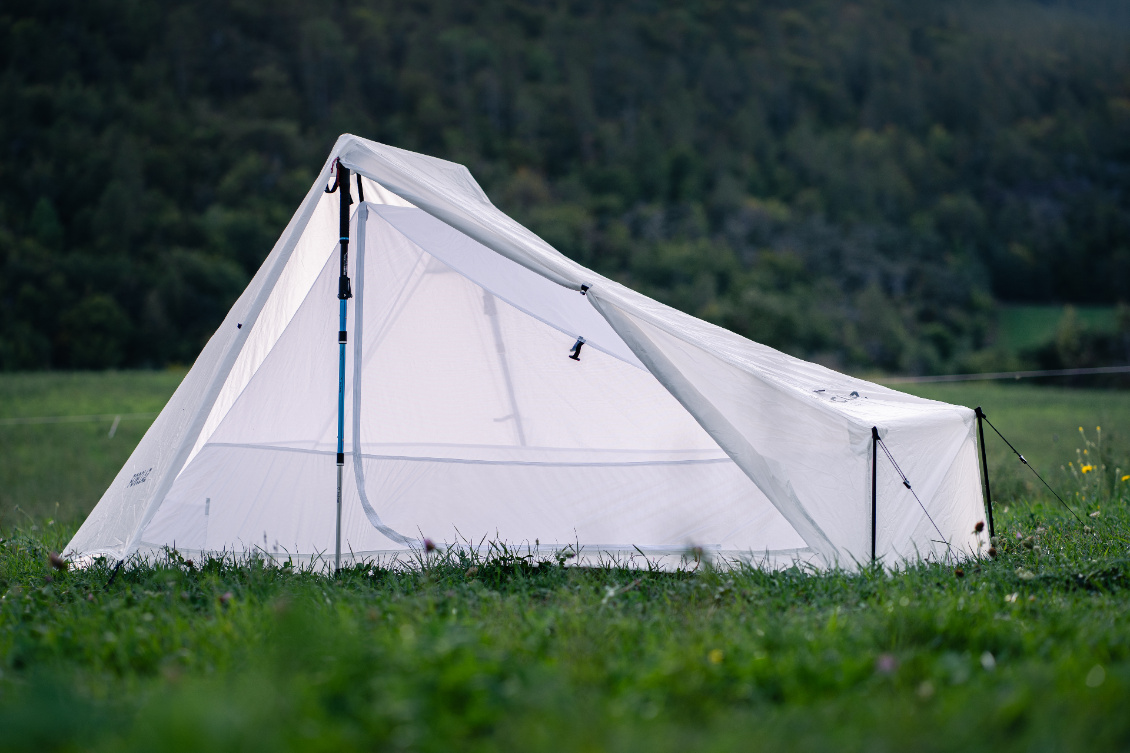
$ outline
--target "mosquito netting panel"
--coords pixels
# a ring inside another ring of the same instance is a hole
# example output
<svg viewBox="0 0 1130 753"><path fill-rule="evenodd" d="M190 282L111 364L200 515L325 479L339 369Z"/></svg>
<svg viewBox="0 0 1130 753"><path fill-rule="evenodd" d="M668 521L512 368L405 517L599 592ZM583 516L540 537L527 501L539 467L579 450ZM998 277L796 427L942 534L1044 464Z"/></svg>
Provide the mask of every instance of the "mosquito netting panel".
<svg viewBox="0 0 1130 753"><path fill-rule="evenodd" d="M438 542L490 539L553 546L579 543L589 551L675 553L694 545L732 555L805 556L805 542L741 470L642 364L584 296L517 265L417 208L362 204L354 214L346 378L345 480L342 528L342 552L363 555L401 550L426 537ZM176 544L181 550L249 550L309 555L334 549L337 406L337 249L333 246L309 292L245 386L181 473L142 537L144 547ZM585 340L576 360L570 357L580 336Z"/></svg>

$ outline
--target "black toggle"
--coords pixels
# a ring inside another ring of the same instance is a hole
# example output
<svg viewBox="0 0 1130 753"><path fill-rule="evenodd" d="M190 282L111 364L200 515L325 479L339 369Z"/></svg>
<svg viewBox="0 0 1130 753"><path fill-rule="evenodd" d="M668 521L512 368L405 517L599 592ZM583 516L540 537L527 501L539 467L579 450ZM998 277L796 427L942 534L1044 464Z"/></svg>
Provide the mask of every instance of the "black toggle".
<svg viewBox="0 0 1130 753"><path fill-rule="evenodd" d="M344 453L337 453L336 457L337 465L340 466L344 466Z"/></svg>
<svg viewBox="0 0 1130 753"><path fill-rule="evenodd" d="M581 285L580 290L581 294L583 295L587 295L588 290L590 289L590 285Z"/></svg>
<svg viewBox="0 0 1130 753"><path fill-rule="evenodd" d="M344 300L352 298L351 286L349 277L342 274L339 278L339 289L338 298Z"/></svg>
<svg viewBox="0 0 1130 753"><path fill-rule="evenodd" d="M576 342L572 349L572 354L568 357L578 362L580 359L579 355L582 347L585 342L584 337L578 337Z"/></svg>
<svg viewBox="0 0 1130 753"><path fill-rule="evenodd" d="M347 331L341 330L339 333L339 341L338 339L339 344L343 344L347 343Z"/></svg>

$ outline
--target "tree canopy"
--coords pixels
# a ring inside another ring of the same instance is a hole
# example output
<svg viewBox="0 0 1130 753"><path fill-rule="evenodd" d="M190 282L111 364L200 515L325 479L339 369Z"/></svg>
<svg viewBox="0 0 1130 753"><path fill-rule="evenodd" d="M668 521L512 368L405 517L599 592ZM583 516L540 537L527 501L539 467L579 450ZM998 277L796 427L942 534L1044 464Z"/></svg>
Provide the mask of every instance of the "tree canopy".
<svg viewBox="0 0 1130 753"><path fill-rule="evenodd" d="M190 363L269 251L339 133L347 132L466 164L496 204L571 257L665 302L783 350L834 365L919 372L976 367L991 357L991 315L995 301L1113 303L1130 297L1130 7L1120 0L955 2L772 0L744 2L441 0L431 2L260 0L0 0L0 369L89 368Z"/></svg>

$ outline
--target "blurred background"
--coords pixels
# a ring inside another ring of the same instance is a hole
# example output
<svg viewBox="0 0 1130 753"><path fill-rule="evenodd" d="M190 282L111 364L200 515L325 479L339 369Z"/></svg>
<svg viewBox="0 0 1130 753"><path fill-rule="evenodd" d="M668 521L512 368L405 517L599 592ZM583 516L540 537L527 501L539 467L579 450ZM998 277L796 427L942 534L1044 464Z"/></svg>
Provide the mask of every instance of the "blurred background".
<svg viewBox="0 0 1130 753"><path fill-rule="evenodd" d="M1110 365L1130 362L1130 80L1130 5L1123 0L946 2L788 0L784 2L622 2L195 0L1 0L0 10L0 370L155 368L190 364L273 245L340 133L347 132L466 164L498 206L576 260L671 305L793 354L852 372L920 374Z"/></svg>

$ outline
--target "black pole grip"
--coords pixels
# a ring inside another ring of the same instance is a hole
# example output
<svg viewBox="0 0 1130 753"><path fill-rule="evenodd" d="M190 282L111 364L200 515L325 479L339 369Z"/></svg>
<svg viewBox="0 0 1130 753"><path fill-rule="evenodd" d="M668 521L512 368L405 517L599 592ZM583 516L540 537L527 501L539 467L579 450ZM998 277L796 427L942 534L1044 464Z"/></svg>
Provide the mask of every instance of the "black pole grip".
<svg viewBox="0 0 1130 753"><path fill-rule="evenodd" d="M350 282L348 276L348 259L350 206L353 202L350 192L350 171L338 162L337 167L337 184L340 194L339 226L340 258L340 269L338 299L346 300L352 297Z"/></svg>

